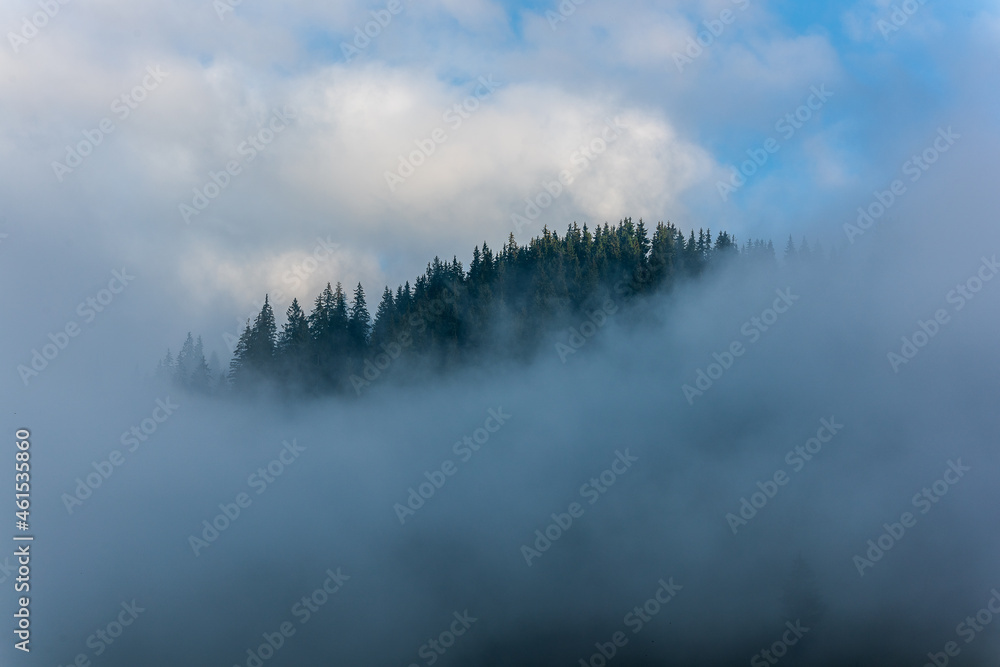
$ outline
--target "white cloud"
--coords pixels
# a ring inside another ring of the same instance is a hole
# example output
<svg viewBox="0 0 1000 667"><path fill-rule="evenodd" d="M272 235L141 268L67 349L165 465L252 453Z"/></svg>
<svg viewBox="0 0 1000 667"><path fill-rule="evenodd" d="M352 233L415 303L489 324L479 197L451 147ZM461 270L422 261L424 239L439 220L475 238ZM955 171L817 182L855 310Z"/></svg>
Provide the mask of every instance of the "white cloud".
<svg viewBox="0 0 1000 667"><path fill-rule="evenodd" d="M688 0L668 6L649 0L624 7L587 1L553 32L542 11L524 14L523 41L513 33L500 2L443 0L421 5L410 0L362 58L343 63L338 43L385 3L297 1L278 6L246 0L221 22L208 1L188 0L168 5L98 1L69 5L19 54L0 48L0 191L9 205L11 239L39 230L68 241L60 260L69 273L101 254L142 262L160 282L242 301L258 298L281 278L280 268L311 248L316 237L329 235L349 253L304 292L315 292L325 279L363 280L370 291L413 277L433 253L468 260L469 248L485 239L497 247L514 228L509 217L572 164L575 151L599 135L606 120L617 118L628 131L588 166L519 239L546 224L562 231L570 221L610 222L627 215L654 220L687 218L695 226L738 228L757 213L721 204L713 184L728 173L712 153L740 154L772 131L774 120L802 102L811 85L826 83L840 95L833 102L862 109L856 121L894 130L894 121L863 112L870 99L892 95L888 86L847 101L847 71L891 55L843 54L822 31L798 34L765 5L755 3L682 75L671 58L703 21L736 4L728 0ZM134 86L148 64L161 64L170 76L65 183L56 183L50 167L70 143L108 114L109 101ZM285 104L298 110L296 123L265 149L189 226L183 223L177 207L235 157L240 143ZM816 181L796 191L797 199L855 185L856 135L819 124L799 137ZM449 139L392 193L383 176L439 126ZM492 75L504 84L455 128L441 117L446 109L468 97L478 76ZM873 19L887 6L860 2L844 16L856 39L872 39ZM35 4L20 1L0 11L0 26L15 26ZM929 4L912 25L920 39L937 39ZM995 12L977 17L975 30L983 43L998 32Z"/></svg>

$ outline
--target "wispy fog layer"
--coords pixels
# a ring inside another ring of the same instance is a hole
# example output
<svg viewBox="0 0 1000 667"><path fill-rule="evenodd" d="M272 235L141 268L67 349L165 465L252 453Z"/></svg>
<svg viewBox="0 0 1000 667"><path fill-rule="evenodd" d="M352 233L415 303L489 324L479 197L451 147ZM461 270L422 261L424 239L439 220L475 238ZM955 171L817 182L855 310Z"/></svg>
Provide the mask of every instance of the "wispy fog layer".
<svg viewBox="0 0 1000 667"><path fill-rule="evenodd" d="M1000 94L995 84L1000 16L997 1L845 0L840 2L427 0L419 2L11 0L0 7L0 465L0 665L102 667L340 665L372 666L994 665L1000 649L1000 570L997 566L998 376ZM522 246L541 231L626 218L774 241L775 267L721 266L668 292L631 300L613 292L589 318L555 323L534 356L498 355L446 374L421 373L421 359L402 360L356 396L293 399L191 395L151 379L158 360L192 331L223 370L243 326L267 295L280 319L294 297L307 310L325 283L363 284L373 310L382 289L414 279L435 255L469 264L475 243L500 249L512 232ZM783 261L788 235L813 247L814 257ZM16 649L17 629L30 627L30 652Z"/></svg>
<svg viewBox="0 0 1000 667"><path fill-rule="evenodd" d="M35 464L34 663L70 665L79 653L96 665L242 665L269 664L532 665L571 664L623 664L769 664L762 651L785 664L922 664L954 641L962 664L986 664L1000 644L991 620L999 581L995 564L996 414L997 234L983 225L955 238L935 239L924 225L896 222L873 228L831 262L751 273L726 270L667 295L623 307L563 362L555 347L571 335L558 330L530 365L495 364L402 389L387 378L359 400L333 398L288 404L266 400L252 403L197 397L122 375L112 382L91 364L75 373L69 361L19 397L16 424L30 429ZM132 332L103 330L123 344Z"/></svg>

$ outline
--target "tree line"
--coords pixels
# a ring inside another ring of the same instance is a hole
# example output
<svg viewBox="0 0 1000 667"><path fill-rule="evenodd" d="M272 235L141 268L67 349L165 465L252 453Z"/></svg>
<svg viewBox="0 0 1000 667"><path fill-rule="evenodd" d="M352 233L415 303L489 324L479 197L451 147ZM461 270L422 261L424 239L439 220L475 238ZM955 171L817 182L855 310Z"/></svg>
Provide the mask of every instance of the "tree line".
<svg viewBox="0 0 1000 667"><path fill-rule="evenodd" d="M713 265L735 262L775 265L773 243L759 239L740 244L728 232L690 231L687 237L673 224L658 222L651 235L643 222L625 218L616 225L599 225L592 229L572 223L563 236L546 228L524 246L517 243L512 233L497 253L485 243L474 248L468 270L455 257L449 262L435 257L412 284L408 281L394 290L385 286L373 315L369 310L366 294L360 282L349 294L340 283L328 283L307 312L294 298L279 329L268 296L257 316L246 324L224 377L205 360L201 340L189 334L176 359L168 351L156 374L195 391L248 392L265 385L296 393L358 393L400 356L406 356L406 365L439 371L475 362L498 353L527 359L561 318L578 315L621 282L632 297L671 289L681 281L697 278ZM798 250L790 237L785 253L785 261L812 254L804 239Z"/></svg>

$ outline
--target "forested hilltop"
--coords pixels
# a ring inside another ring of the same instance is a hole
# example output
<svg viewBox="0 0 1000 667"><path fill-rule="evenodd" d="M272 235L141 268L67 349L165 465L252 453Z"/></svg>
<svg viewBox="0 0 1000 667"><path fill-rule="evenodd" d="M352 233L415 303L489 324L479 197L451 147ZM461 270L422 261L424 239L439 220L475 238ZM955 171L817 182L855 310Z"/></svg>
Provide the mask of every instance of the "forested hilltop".
<svg viewBox="0 0 1000 667"><path fill-rule="evenodd" d="M527 359L554 326L595 306L611 292L629 297L672 288L680 281L696 278L712 265L728 262L775 264L775 252L771 241L755 240L740 246L732 235L721 231L713 240L711 230L690 231L687 237L672 224L657 223L651 238L643 222L625 218L616 226L580 227L573 222L562 237L546 228L526 245L519 247L512 234L498 253L484 243L474 249L468 272L455 257L449 263L436 257L413 283L384 289L373 316L370 312L365 291L360 283L348 295L340 284L327 284L307 314L295 298L288 308L280 330L267 296L260 312L241 334L226 376L214 380L202 352L201 340L189 336L176 360L169 353L159 365L158 375L193 390L248 392L264 385L294 393L361 392L376 379L403 366L435 371L452 368L498 354ZM805 240L799 252L790 239L785 253L809 252Z"/></svg>

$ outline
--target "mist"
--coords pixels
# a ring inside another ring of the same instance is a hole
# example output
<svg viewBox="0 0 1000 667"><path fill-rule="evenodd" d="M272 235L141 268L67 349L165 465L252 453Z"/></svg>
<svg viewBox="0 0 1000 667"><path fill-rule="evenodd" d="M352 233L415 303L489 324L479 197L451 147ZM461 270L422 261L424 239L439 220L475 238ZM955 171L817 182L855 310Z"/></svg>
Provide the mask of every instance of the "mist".
<svg viewBox="0 0 1000 667"><path fill-rule="evenodd" d="M16 2L0 13L12 35L0 56L0 291L4 460L0 484L13 540L0 553L0 607L8 620L0 664L35 666L536 665L616 666L689 665L989 665L1000 651L996 516L1000 298L997 93L991 86L1000 24L995 3L923 4L903 21L886 2L827 3L794 11L780 4L693 0L663 4L430 2L390 12L392 3L198 3L181 0L159 7ZM191 331L226 371L239 333L267 296L280 316L294 297L306 308L326 283L363 284L370 298L416 276L434 256L469 262L474 244L500 248L512 232L522 246L544 230L629 217L773 241L775 263L725 262L652 294L602 289L579 314L548 320L537 347L514 352L512 321L494 321L483 355L444 369L406 349L357 391L291 395L276 385L252 394L190 392L155 377L156 363ZM448 133L411 173L402 168L440 126ZM379 35L360 47L356 34L379 20ZM719 33L699 51L690 44L713 25ZM787 237L811 253L783 255ZM92 151L70 163L82 140Z"/></svg>
<svg viewBox="0 0 1000 667"><path fill-rule="evenodd" d="M988 624L956 636L956 626L987 607L997 585L989 507L995 499L996 289L988 280L959 307L953 289L995 271L994 233L981 228L976 242L928 243L917 222L886 224L816 266L723 270L666 294L609 305L607 320L571 354L558 351L571 329L557 329L529 363L493 362L418 384L380 378L362 396L293 400L205 398L127 375L98 386L75 371L18 400L17 425L31 430L39 539L34 544L33 622L45 640L30 656L40 664L72 665L79 654L96 664L528 664L602 664L601 650L619 665L743 663L789 638L784 664L920 664L955 641L963 664L984 664L999 643ZM930 322L943 309L949 320L895 371L887 356ZM109 334L125 345L131 332Z"/></svg>

